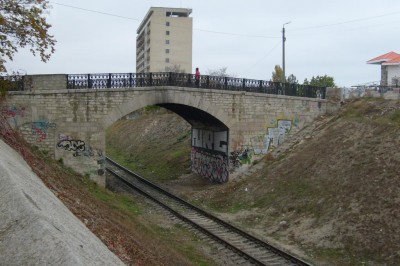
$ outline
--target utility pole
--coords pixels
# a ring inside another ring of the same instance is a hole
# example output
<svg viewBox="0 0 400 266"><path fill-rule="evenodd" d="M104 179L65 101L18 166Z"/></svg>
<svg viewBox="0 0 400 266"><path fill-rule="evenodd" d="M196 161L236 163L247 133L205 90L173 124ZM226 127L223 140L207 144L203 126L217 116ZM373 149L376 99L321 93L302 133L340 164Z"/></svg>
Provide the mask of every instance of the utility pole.
<svg viewBox="0 0 400 266"><path fill-rule="evenodd" d="M292 23L290 21L288 22L283 24L282 35L282 62L283 78L283 82L286 82L285 69L285 40L286 42L285 33L285 25L290 24L288 23Z"/></svg>

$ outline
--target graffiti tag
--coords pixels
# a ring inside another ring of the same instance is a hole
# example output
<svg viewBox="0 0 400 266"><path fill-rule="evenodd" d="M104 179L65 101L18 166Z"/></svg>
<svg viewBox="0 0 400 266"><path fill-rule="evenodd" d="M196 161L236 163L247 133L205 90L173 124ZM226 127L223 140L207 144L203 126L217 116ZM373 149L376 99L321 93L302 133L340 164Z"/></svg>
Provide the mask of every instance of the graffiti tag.
<svg viewBox="0 0 400 266"><path fill-rule="evenodd" d="M252 139L252 143L254 154L264 154L268 153L271 147L277 147L284 142L292 127L292 120L277 120L277 127L272 127L268 128L266 135L258 137Z"/></svg>
<svg viewBox="0 0 400 266"><path fill-rule="evenodd" d="M96 154L95 153L91 146L87 146L84 141L80 140L74 140L69 138L69 136L64 135L60 136L59 136L61 140L57 143L57 148L62 149L68 151L74 151L73 155L74 157L83 156L88 157L92 157ZM98 151L99 156L102 155L102 151Z"/></svg>
<svg viewBox="0 0 400 266"><path fill-rule="evenodd" d="M44 120L38 120L40 121L33 122L31 126L32 134L32 135L36 136L36 140L39 142L40 142L47 138L48 130L50 128L55 128L57 124L53 123L48 122L50 121Z"/></svg>
<svg viewBox="0 0 400 266"><path fill-rule="evenodd" d="M197 149L194 147L192 147L192 152L191 156L192 162L192 171L208 179L213 182L224 183L229 180L228 157L220 154L215 154L209 153L204 150Z"/></svg>
<svg viewBox="0 0 400 266"><path fill-rule="evenodd" d="M213 131L201 129L196 129L195 127L192 131L192 147L196 147L214 151L227 153L228 139L228 132L226 131Z"/></svg>
<svg viewBox="0 0 400 266"><path fill-rule="evenodd" d="M80 155L81 153L85 151L85 142L81 140L62 140L57 144L57 148L62 149L68 151L72 151L74 152L73 156L76 157Z"/></svg>

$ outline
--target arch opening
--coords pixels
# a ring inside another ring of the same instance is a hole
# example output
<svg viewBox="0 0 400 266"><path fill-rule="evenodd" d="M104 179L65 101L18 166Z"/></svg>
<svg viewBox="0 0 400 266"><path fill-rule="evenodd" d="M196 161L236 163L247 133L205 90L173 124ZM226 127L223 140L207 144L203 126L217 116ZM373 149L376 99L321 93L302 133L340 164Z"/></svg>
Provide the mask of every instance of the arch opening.
<svg viewBox="0 0 400 266"><path fill-rule="evenodd" d="M229 158L228 154L229 142L229 128L222 122L205 111L189 106L178 104L157 104L176 113L188 122L192 126L191 143L191 170L196 173L208 179L213 182L220 183L226 183L229 179Z"/></svg>
<svg viewBox="0 0 400 266"><path fill-rule="evenodd" d="M171 149L171 153L183 153L191 156L185 158L189 161L186 169L197 174L215 183L222 183L227 182L229 177L228 158L228 146L229 129L223 122L203 110L182 104L163 103L152 105L169 110L163 113L174 113L175 116L165 116L164 120L170 119L169 124L169 128L157 129L151 126L153 122L149 120L147 123L147 130L156 134L164 134L160 131L173 131L176 135L164 135L163 139L157 139L156 136L148 136L154 138L154 142L159 143L163 150ZM126 127L124 120L140 117L137 113L143 113L143 110L155 109L149 106L142 109L132 112L116 123L116 127ZM140 162L139 155L135 155L136 150L129 159L124 159L134 163ZM160 160L165 159L170 157L166 154L160 153L154 157ZM152 143L147 143L148 146L143 150L158 150ZM189 124L188 127L181 127L184 119ZM158 120L154 120L155 124L163 124L168 121L161 122ZM182 131L178 133L175 128L170 127L178 126ZM181 140L185 141L186 148L182 148ZM107 147L108 153L116 153L111 151L112 147ZM179 126L176 118L183 119ZM107 134L107 146L110 139L108 132ZM142 140L141 144L145 144L148 140ZM175 150L175 146L179 146L179 151ZM174 141L167 139L168 137L173 138ZM142 155L147 153L142 150ZM139 131L132 134L140 134ZM131 144L125 144L126 147Z"/></svg>

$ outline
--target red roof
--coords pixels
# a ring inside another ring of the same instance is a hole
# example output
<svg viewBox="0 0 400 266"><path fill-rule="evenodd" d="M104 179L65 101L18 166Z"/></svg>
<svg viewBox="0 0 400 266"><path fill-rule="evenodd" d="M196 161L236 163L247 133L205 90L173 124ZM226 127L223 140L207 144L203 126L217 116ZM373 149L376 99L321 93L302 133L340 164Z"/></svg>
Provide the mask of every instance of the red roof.
<svg viewBox="0 0 400 266"><path fill-rule="evenodd" d="M400 63L400 56L398 57L393 59L385 62L385 63L382 64L384 65L399 65Z"/></svg>
<svg viewBox="0 0 400 266"><path fill-rule="evenodd" d="M372 64L381 64L383 63L384 65L389 64L399 64L400 62L400 54L398 54L392 51L383 55L376 57L368 61L367 62L367 63Z"/></svg>

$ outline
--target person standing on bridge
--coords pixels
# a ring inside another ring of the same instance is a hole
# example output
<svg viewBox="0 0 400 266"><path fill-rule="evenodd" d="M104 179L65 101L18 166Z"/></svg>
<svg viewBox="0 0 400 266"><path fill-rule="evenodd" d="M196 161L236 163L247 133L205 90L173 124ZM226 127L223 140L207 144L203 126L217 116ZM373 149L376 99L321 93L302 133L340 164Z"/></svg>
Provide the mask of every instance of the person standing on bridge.
<svg viewBox="0 0 400 266"><path fill-rule="evenodd" d="M199 87L200 83L200 73L199 68L196 68L195 75L195 83L196 87Z"/></svg>

